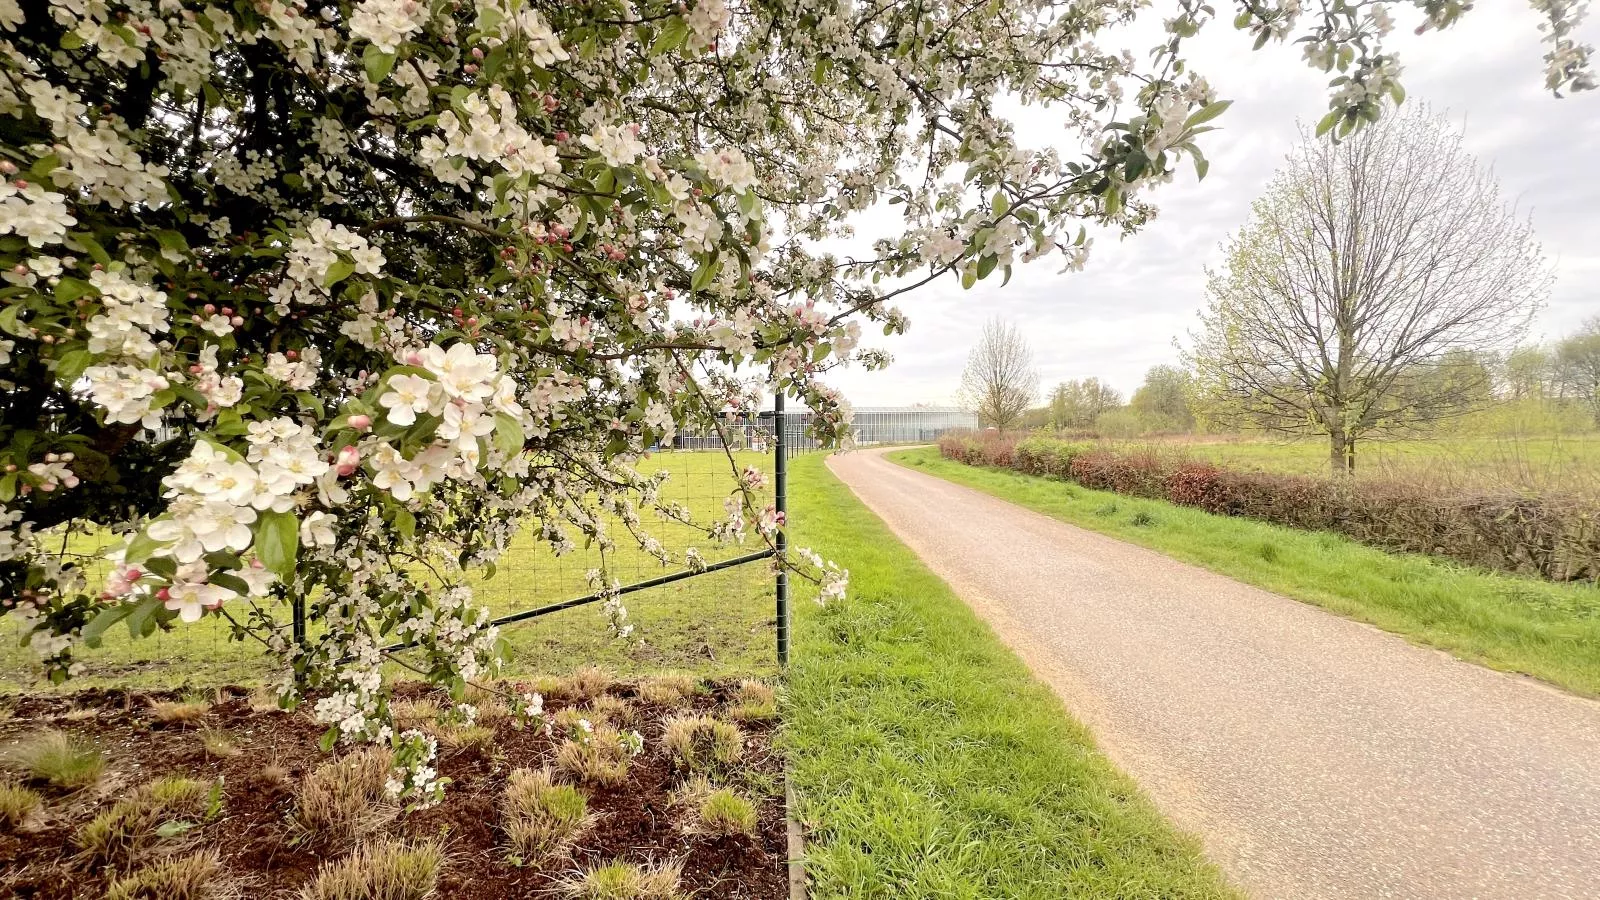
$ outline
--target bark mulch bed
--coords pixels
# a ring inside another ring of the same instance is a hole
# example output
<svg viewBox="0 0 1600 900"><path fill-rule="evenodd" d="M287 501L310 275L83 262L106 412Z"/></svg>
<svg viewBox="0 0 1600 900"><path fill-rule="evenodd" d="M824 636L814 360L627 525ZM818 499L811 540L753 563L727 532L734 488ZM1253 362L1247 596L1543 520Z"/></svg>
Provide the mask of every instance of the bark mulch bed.
<svg viewBox="0 0 1600 900"><path fill-rule="evenodd" d="M251 899L296 897L322 864L352 849L309 838L289 821L303 777L333 758L317 749L322 728L310 720L309 705L294 713L253 708L242 689L219 690L203 720L177 727L156 722L149 704L163 695L94 690L70 696L0 698L12 715L0 718L0 754L29 734L49 727L94 742L105 754L105 772L94 785L69 793L40 788L45 806L14 830L0 821L0 897L28 900L75 900L102 897L114 872L86 865L73 839L81 826L141 783L172 774L223 784L221 813L170 842L169 853L214 850ZM740 722L745 749L735 770L717 779L756 803L760 823L754 836L708 837L692 827L693 812L672 796L684 782L662 746L663 722L675 714L698 713L726 719L736 685L712 682L674 707L644 701L634 684L618 683L605 693L627 703L624 727L642 732L646 750L631 761L626 783L615 787L582 785L596 822L564 856L539 866L517 864L500 826L502 793L511 770L552 765L563 736L500 722L489 746L451 748L440 739L438 771L451 780L440 806L402 813L376 836L414 840L438 839L448 854L436 895L451 900L498 900L558 896L560 880L580 870L614 860L646 865L675 864L681 867L683 897L754 899L788 897L783 765L770 745L774 722ZM238 752L220 757L207 753L201 738L204 728L224 731ZM553 717L578 701L546 700L546 714ZM400 689L414 700L437 696L420 688Z"/></svg>

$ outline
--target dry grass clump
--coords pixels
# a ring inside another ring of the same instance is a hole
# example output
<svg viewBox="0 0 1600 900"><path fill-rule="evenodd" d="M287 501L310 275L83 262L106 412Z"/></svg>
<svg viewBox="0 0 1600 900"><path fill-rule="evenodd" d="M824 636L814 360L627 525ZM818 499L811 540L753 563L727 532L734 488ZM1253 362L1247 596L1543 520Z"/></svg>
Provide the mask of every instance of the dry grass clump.
<svg viewBox="0 0 1600 900"><path fill-rule="evenodd" d="M563 895L571 900L677 900L682 896L679 886L682 871L677 865L669 864L645 867L619 861L614 861L576 873L563 880L560 885Z"/></svg>
<svg viewBox="0 0 1600 900"><path fill-rule="evenodd" d="M574 706L568 706L552 714L550 718L551 723L556 732L571 737L581 737L590 730L583 727L583 722L588 722L593 725L584 709Z"/></svg>
<svg viewBox="0 0 1600 900"><path fill-rule="evenodd" d="M574 688L570 680L551 676L540 676L535 678L528 684L527 689L542 696L546 700L570 700L575 699L573 693Z"/></svg>
<svg viewBox="0 0 1600 900"><path fill-rule="evenodd" d="M142 784L77 830L74 842L92 865L126 866L159 844L182 836L204 819L213 800L213 785L199 780L169 776Z"/></svg>
<svg viewBox="0 0 1600 900"><path fill-rule="evenodd" d="M386 793L385 786L393 767L393 754L387 748L366 748L319 767L304 778L290 820L308 836L336 843L348 842L379 829L396 815L397 810Z"/></svg>
<svg viewBox="0 0 1600 900"><path fill-rule="evenodd" d="M57 730L44 730L27 736L0 754L0 765L19 773L27 780L62 790L77 790L95 782L104 770L105 762L101 751L90 743Z"/></svg>
<svg viewBox="0 0 1600 900"><path fill-rule="evenodd" d="M474 749L486 751L494 746L497 736L496 730L486 725L464 725L451 728L442 732L440 737L445 746L452 749Z"/></svg>
<svg viewBox="0 0 1600 900"><path fill-rule="evenodd" d="M433 841L411 844L391 841L363 845L344 857L323 865L314 879L302 892L302 900L424 900L434 895L445 857L442 847Z"/></svg>
<svg viewBox="0 0 1600 900"><path fill-rule="evenodd" d="M636 724L638 715L634 706L624 699L609 695L594 697L586 706L584 710L591 722L610 724L617 727L631 727Z"/></svg>
<svg viewBox="0 0 1600 900"><path fill-rule="evenodd" d="M135 871L128 876L114 879L107 890L104 900L234 900L242 895L239 882L227 875L214 851L206 851L190 855L159 860Z"/></svg>
<svg viewBox="0 0 1600 900"><path fill-rule="evenodd" d="M598 724L588 736L567 740L557 749L556 766L563 772L585 783L612 786L622 783L626 779L631 755L622 742L620 732L609 726Z"/></svg>
<svg viewBox="0 0 1600 900"><path fill-rule="evenodd" d="M0 781L0 826L9 831L18 828L42 805L42 797L36 792L22 785L7 781Z"/></svg>
<svg viewBox="0 0 1600 900"><path fill-rule="evenodd" d="M752 802L729 789L724 788L713 791L702 800L698 806L695 830L701 833L718 837L738 835L749 837L755 834L758 821L757 810Z"/></svg>
<svg viewBox="0 0 1600 900"><path fill-rule="evenodd" d="M743 749L743 735L735 725L705 716L680 716L667 720L664 730L663 743L675 767L693 772L725 771L739 760Z"/></svg>
<svg viewBox="0 0 1600 900"><path fill-rule="evenodd" d="M203 748L208 755L219 758L225 758L239 755L241 752L230 734L224 729L207 727L199 731L199 738Z"/></svg>
<svg viewBox="0 0 1600 900"><path fill-rule="evenodd" d="M428 728L436 724L443 712L443 707L434 699L430 697L396 699L389 704L389 712L399 730Z"/></svg>
<svg viewBox="0 0 1600 900"><path fill-rule="evenodd" d="M550 770L517 769L509 776L502 803L502 821L509 843L525 864L537 864L565 852L582 832L594 822L588 812L586 796L574 786L554 783L554 773Z"/></svg>
<svg viewBox="0 0 1600 900"><path fill-rule="evenodd" d="M603 694L616 684L616 678L603 668L592 666L578 668L567 680L570 686L571 694L575 699L588 700Z"/></svg>
<svg viewBox="0 0 1600 900"><path fill-rule="evenodd" d="M251 711L257 713L279 713L287 711L280 704L277 690L270 687L258 687L250 691L246 701Z"/></svg>
<svg viewBox="0 0 1600 900"><path fill-rule="evenodd" d="M776 695L773 687L758 681L746 680L741 682L734 696L734 704L728 713L736 720L744 722L765 721L775 718L777 714Z"/></svg>
<svg viewBox="0 0 1600 900"><path fill-rule="evenodd" d="M210 711L210 704L200 699L185 699L174 701L163 700L150 702L149 706L152 717L161 725L171 727L179 727L193 725L203 719Z"/></svg>
<svg viewBox="0 0 1600 900"><path fill-rule="evenodd" d="M697 686L696 680L688 675L680 673L667 673L642 681L638 687L638 693L641 699L654 704L673 707L681 705L695 693Z"/></svg>

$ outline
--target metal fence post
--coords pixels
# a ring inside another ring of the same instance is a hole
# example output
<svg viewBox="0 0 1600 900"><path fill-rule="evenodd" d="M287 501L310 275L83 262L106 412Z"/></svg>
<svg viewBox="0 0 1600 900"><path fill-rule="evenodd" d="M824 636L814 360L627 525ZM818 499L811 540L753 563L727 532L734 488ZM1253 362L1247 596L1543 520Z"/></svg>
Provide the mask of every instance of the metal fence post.
<svg viewBox="0 0 1600 900"><path fill-rule="evenodd" d="M777 655L780 670L788 666L790 645L789 592L788 574L785 568L787 542L786 529L780 525L776 537L775 544L779 557L779 566L776 576ZM780 386L774 393L774 406L773 419L775 436L774 453L775 509L780 516L786 517L786 490L787 486L785 400L783 392Z"/></svg>

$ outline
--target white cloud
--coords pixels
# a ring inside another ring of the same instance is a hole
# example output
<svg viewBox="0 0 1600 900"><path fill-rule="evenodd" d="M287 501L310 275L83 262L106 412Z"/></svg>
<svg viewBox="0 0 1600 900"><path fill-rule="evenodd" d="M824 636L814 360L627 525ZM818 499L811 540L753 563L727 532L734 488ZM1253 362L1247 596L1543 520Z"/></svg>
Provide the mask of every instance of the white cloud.
<svg viewBox="0 0 1600 900"><path fill-rule="evenodd" d="M1187 174L1151 196L1162 208L1158 220L1129 240L1098 239L1087 271L1060 275L1050 260L1020 267L1005 289L992 280L968 292L946 279L901 300L913 324L908 335L876 342L895 355L897 363L884 373L845 371L833 379L858 406L952 401L970 342L988 316L999 315L1023 325L1033 345L1043 384L1095 375L1129 394L1151 365L1175 361L1174 339L1190 329L1203 300L1204 266L1219 264L1218 243L1245 220L1250 204L1298 138L1296 120L1314 122L1326 111L1326 75L1307 69L1294 46L1271 46L1251 54L1248 39L1219 20L1194 44L1191 59L1223 98L1235 101L1203 148L1213 165L1204 183ZM1409 98L1449 112L1482 164L1493 166L1505 194L1531 215L1558 277L1550 305L1535 324L1535 338L1557 338L1600 309L1600 189L1600 90L1557 100L1544 90L1537 18L1524 4L1483 4L1447 32L1397 36ZM1033 109L1018 128L1021 138L1041 145L1050 139L1046 116Z"/></svg>

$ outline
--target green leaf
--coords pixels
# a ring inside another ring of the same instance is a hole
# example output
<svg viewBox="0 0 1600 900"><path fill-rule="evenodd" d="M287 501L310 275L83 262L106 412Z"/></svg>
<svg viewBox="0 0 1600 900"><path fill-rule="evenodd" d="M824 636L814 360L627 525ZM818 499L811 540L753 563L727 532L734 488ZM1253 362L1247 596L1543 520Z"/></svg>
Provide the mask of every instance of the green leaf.
<svg viewBox="0 0 1600 900"><path fill-rule="evenodd" d="M82 48L85 44L85 40L83 36L76 31L70 31L63 35L60 42L61 49L69 51Z"/></svg>
<svg viewBox="0 0 1600 900"><path fill-rule="evenodd" d="M149 559L155 552L168 546L170 542L156 540L150 537L147 529L136 534L130 543L124 555L124 560L130 564L143 562Z"/></svg>
<svg viewBox="0 0 1600 900"><path fill-rule="evenodd" d="M985 254L978 260L977 267L977 278L980 280L986 278L994 270L998 263L998 257L992 254Z"/></svg>
<svg viewBox="0 0 1600 900"><path fill-rule="evenodd" d="M495 417L494 446L508 458L516 456L521 450L525 443L525 437L523 429L519 421L514 417L504 412L496 412Z"/></svg>
<svg viewBox="0 0 1600 900"><path fill-rule="evenodd" d="M696 271L691 282L691 291L698 291L704 290L714 282L721 269L721 258L715 255L708 255Z"/></svg>
<svg viewBox="0 0 1600 900"><path fill-rule="evenodd" d="M1342 110L1332 110L1320 120L1315 130L1315 137L1321 137L1335 126L1338 122L1342 114Z"/></svg>
<svg viewBox="0 0 1600 900"><path fill-rule="evenodd" d="M137 604L129 603L120 603L104 609L82 627L81 635L88 646L92 648L99 647L103 633L111 626L129 617L137 609Z"/></svg>
<svg viewBox="0 0 1600 900"><path fill-rule="evenodd" d="M242 597L250 595L249 585L242 579L236 576L225 573L214 573L207 578L211 584L231 590Z"/></svg>
<svg viewBox="0 0 1600 900"><path fill-rule="evenodd" d="M340 733L337 726L333 726L326 730L319 740L319 746L323 753L331 752L337 741Z"/></svg>
<svg viewBox="0 0 1600 900"><path fill-rule="evenodd" d="M660 55L682 47L689 34L689 29L686 21L681 16L674 16L668 19L651 48L652 55Z"/></svg>
<svg viewBox="0 0 1600 900"><path fill-rule="evenodd" d="M961 279L961 284L964 289L969 289L974 286L977 280L977 270L975 266L969 264L963 271Z"/></svg>
<svg viewBox="0 0 1600 900"><path fill-rule="evenodd" d="M396 506L393 518L393 523L396 531L404 537L410 539L414 537L416 528L416 518L409 510L402 506Z"/></svg>
<svg viewBox="0 0 1600 900"><path fill-rule="evenodd" d="M14 499L16 495L18 476L14 471L0 478L0 502L8 502Z"/></svg>
<svg viewBox="0 0 1600 900"><path fill-rule="evenodd" d="M368 44L363 53L363 62L368 80L374 84L380 84L390 75L396 62L397 54L383 52L376 44Z"/></svg>
<svg viewBox="0 0 1600 900"><path fill-rule="evenodd" d="M298 551L299 523L297 517L291 512L277 512L269 510L260 514L256 524L255 545L256 554L268 570L287 580L293 575Z"/></svg>
<svg viewBox="0 0 1600 900"><path fill-rule="evenodd" d="M79 378L85 370L94 360L94 355L83 349L70 350L56 360L55 373L58 380L63 384L69 386Z"/></svg>
<svg viewBox="0 0 1600 900"><path fill-rule="evenodd" d="M1190 115L1184 124L1185 130L1212 120L1219 116L1231 106L1232 101L1216 101L1205 106Z"/></svg>
<svg viewBox="0 0 1600 900"><path fill-rule="evenodd" d="M149 634L155 623L152 617L157 610L163 607L163 601L154 596L146 598L135 606L134 610L126 619L128 630L133 637L138 638Z"/></svg>
<svg viewBox="0 0 1600 900"><path fill-rule="evenodd" d="M167 839L181 835L195 828L196 823L185 821L166 821L157 827L156 834L163 839Z"/></svg>
<svg viewBox="0 0 1600 900"><path fill-rule="evenodd" d="M341 258L330 265L324 280L323 287L330 288L355 272L355 263Z"/></svg>
<svg viewBox="0 0 1600 900"><path fill-rule="evenodd" d="M0 331L21 337L29 336L28 329L21 324L19 317L22 310L22 304L7 305L4 309L0 309Z"/></svg>

